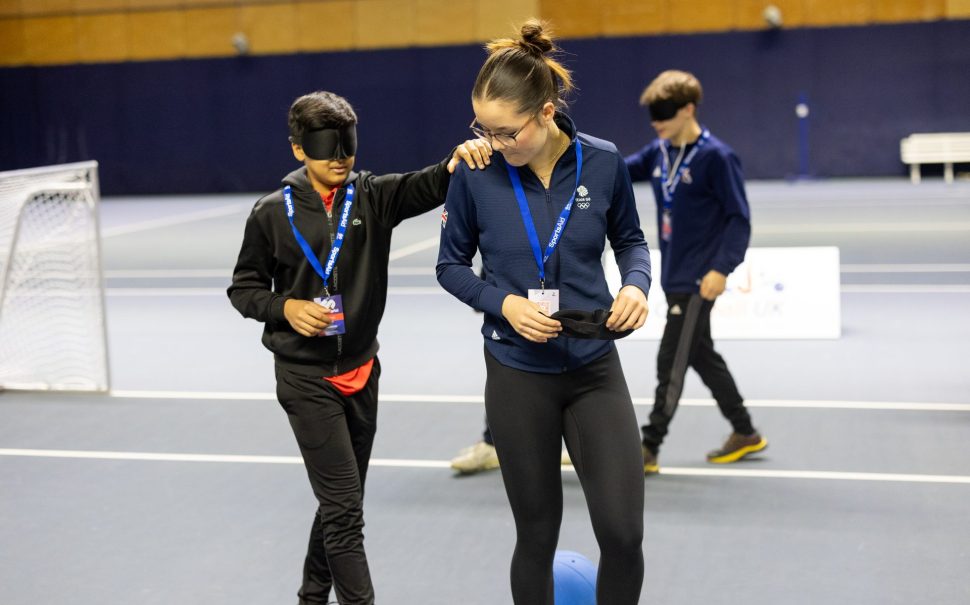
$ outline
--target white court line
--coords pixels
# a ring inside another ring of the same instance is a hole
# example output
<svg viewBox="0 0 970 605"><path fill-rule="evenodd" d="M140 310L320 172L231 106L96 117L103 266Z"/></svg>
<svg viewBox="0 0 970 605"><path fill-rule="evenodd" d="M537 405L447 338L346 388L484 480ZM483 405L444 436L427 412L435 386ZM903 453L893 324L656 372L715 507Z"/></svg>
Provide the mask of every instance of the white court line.
<svg viewBox="0 0 970 605"><path fill-rule="evenodd" d="M805 223L790 225L756 225L752 228L754 233L759 235L768 234L834 233L935 232L957 232L970 231L970 222L964 221L949 221L945 222L902 222L896 223L890 222L830 223Z"/></svg>
<svg viewBox="0 0 970 605"><path fill-rule="evenodd" d="M749 407L803 409L853 409L899 411L925 411L970 412L970 403L896 402L829 400L755 400L747 399L744 404ZM237 401L250 400L276 400L275 393L268 392L167 391L127 390L112 390L110 396L115 398L132 399L212 400ZM379 399L381 403L430 403L453 404L484 404L483 395L380 394ZM711 399L692 399L686 398L680 400L680 405L694 407L713 407L716 403ZM652 406L654 399L647 397L634 397L633 405Z"/></svg>
<svg viewBox="0 0 970 605"><path fill-rule="evenodd" d="M104 270L104 277L111 279L169 279L192 278L211 278L232 277L232 268L224 269L145 269L123 270ZM957 273L970 272L970 264L948 263L939 264L844 264L840 266L840 273ZM436 272L434 266L400 266L398 267L389 267L389 274L401 276L434 276Z"/></svg>
<svg viewBox="0 0 970 605"><path fill-rule="evenodd" d="M957 294L970 293L970 285L958 284L921 284L903 285L881 284L849 284L841 286L841 293L860 294ZM124 297L138 297L225 296L227 291L223 288L191 287L140 288L108 287L104 290L107 296ZM388 287L388 295L413 296L441 296L449 294L439 286L416 286L414 287Z"/></svg>
<svg viewBox="0 0 970 605"><path fill-rule="evenodd" d="M100 237L105 238L135 233L182 224L240 214L251 209L251 204L233 204L172 216L165 217L102 229Z"/></svg>
<svg viewBox="0 0 970 605"><path fill-rule="evenodd" d="M970 264L946 263L940 264L844 264L840 265L840 273L938 273L961 272L970 272Z"/></svg>
<svg viewBox="0 0 970 605"><path fill-rule="evenodd" d="M226 269L147 269L125 270L104 270L104 277L110 279L169 279L192 278L225 278L230 279L232 276L233 268Z"/></svg>
<svg viewBox="0 0 970 605"><path fill-rule="evenodd" d="M864 294L955 294L970 293L970 284L917 284L903 285L881 284L867 284L861 285L848 284L841 286L841 293Z"/></svg>
<svg viewBox="0 0 970 605"><path fill-rule="evenodd" d="M834 480L918 483L970 484L970 476L953 475L905 474L821 471L730 469L682 467L663 467L661 475L756 478ZM0 456L137 461L273 464L299 465L304 463L299 456L269 456L132 452L30 449L0 449ZM372 459L369 466L378 467L436 469L450 468L450 461L395 459ZM564 470L575 472L573 468L566 466Z"/></svg>
<svg viewBox="0 0 970 605"><path fill-rule="evenodd" d="M419 252L439 246L439 237L435 236L400 248L392 251L389 255L389 261L394 261Z"/></svg>

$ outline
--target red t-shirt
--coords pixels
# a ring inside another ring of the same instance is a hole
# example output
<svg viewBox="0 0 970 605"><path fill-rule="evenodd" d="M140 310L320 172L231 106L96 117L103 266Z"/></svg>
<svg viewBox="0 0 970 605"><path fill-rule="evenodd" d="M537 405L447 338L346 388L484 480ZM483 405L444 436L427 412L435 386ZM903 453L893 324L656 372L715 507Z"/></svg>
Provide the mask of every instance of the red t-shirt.
<svg viewBox="0 0 970 605"><path fill-rule="evenodd" d="M324 378L329 382L336 387L341 394L346 395L352 395L362 390L368 381L372 371L373 365L373 358L361 366L343 374ZM320 195L328 213L332 211L332 207L337 189L335 188L330 191L329 195L326 196Z"/></svg>

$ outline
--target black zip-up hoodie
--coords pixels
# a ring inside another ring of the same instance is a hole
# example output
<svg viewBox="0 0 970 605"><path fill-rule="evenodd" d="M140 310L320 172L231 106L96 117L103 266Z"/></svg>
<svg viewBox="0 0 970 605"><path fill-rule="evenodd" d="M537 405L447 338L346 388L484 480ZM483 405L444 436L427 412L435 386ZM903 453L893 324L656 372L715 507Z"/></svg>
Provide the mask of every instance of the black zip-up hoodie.
<svg viewBox="0 0 970 605"><path fill-rule="evenodd" d="M323 294L323 283L306 258L291 229L281 188L257 201L247 221L243 241L228 294L232 304L243 316L265 322L262 343L273 353L278 364L298 373L321 377L341 374L360 366L376 354L379 347L376 336L385 308L388 283L388 266L392 229L403 220L426 212L442 204L446 196L450 176L447 170L448 157L440 163L415 172L377 176L369 172L352 172L337 193L329 216L319 194L312 187L304 166L283 178L283 184L291 186L297 228L317 254L322 266L326 262L341 214L348 184L355 183L356 191L343 245L330 279L329 293L343 296L346 334L326 337L305 337L295 332L284 317L283 308L287 299L311 300Z"/></svg>

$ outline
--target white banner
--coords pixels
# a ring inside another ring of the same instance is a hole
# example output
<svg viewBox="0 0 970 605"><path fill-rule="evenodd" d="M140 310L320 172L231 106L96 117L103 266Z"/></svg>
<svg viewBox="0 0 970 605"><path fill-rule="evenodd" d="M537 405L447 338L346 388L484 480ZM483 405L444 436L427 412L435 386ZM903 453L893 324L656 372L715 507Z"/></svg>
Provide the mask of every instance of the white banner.
<svg viewBox="0 0 970 605"><path fill-rule="evenodd" d="M789 247L785 248L752 248L747 251L745 261L728 277L726 290L717 300L712 313L712 334L715 339L838 339L841 335L839 251L837 247ZM666 322L667 303L660 285L660 251L651 250L653 281L648 297L650 312L646 325L627 338L640 339L660 339ZM614 297L620 286L620 276L611 249L604 254L604 265L609 288Z"/></svg>

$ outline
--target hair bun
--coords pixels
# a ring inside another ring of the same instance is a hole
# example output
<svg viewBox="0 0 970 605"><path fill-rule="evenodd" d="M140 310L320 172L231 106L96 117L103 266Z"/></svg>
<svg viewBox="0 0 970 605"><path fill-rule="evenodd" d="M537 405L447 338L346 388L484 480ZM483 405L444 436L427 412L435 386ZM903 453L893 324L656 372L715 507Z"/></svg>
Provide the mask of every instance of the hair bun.
<svg viewBox="0 0 970 605"><path fill-rule="evenodd" d="M553 40L549 35L544 32L544 23L535 19L531 19L522 25L520 32L521 34L521 39L519 43L522 48L537 55L543 55L554 50L554 45Z"/></svg>

